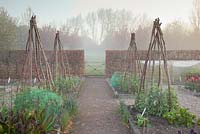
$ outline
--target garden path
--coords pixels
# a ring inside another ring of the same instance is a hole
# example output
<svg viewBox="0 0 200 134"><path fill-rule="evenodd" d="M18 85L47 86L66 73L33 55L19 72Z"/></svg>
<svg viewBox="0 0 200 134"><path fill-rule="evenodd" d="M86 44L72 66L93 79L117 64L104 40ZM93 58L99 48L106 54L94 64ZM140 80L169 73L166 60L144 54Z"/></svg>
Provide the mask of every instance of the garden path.
<svg viewBox="0 0 200 134"><path fill-rule="evenodd" d="M187 108L194 114L199 117L200 117L200 96L197 96L199 97L193 95L193 94L194 93L189 90L183 88L185 87L179 87L175 88L179 90L177 90L178 101L180 104L181 105L186 108Z"/></svg>
<svg viewBox="0 0 200 134"><path fill-rule="evenodd" d="M119 105L119 101L116 100L118 99L114 99L112 91L110 90L105 78L96 78L92 77L94 78L86 78L85 83L79 97L79 114L77 118L74 123L72 134L129 134L129 130L122 122L119 115L118 111Z"/></svg>

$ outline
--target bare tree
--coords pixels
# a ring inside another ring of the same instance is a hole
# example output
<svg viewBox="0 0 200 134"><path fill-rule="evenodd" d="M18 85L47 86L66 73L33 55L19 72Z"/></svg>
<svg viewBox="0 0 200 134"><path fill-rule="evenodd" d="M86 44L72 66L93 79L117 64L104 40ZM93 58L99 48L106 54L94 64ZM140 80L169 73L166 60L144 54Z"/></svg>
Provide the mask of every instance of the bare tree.
<svg viewBox="0 0 200 134"><path fill-rule="evenodd" d="M29 25L30 21L29 23L31 17L32 17L33 14L34 16L33 9L32 11L31 7L27 7L24 13L22 14L21 19L21 24L24 25Z"/></svg>
<svg viewBox="0 0 200 134"><path fill-rule="evenodd" d="M89 29L89 32L88 30L89 33L89 37L90 35L92 39L96 42L98 42L97 31L98 33L98 18L96 12L90 12L92 13L88 13L88 15L86 17L86 22Z"/></svg>
<svg viewBox="0 0 200 134"><path fill-rule="evenodd" d="M191 23L195 32L199 32L200 30L200 0L194 0L193 3L193 9L190 21L191 21Z"/></svg>
<svg viewBox="0 0 200 134"><path fill-rule="evenodd" d="M60 31L64 32L69 35L75 34L76 35L81 35L81 34L83 31L83 25L84 21L82 17L82 15L80 15L67 19L65 24L61 26L61 27Z"/></svg>

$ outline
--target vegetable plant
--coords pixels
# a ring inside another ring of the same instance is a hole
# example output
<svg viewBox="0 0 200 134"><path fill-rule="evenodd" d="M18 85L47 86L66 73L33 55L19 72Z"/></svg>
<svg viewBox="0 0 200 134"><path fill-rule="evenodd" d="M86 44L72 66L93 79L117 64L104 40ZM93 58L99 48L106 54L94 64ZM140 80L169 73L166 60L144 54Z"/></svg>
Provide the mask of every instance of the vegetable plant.
<svg viewBox="0 0 200 134"><path fill-rule="evenodd" d="M139 78L138 80L137 76L133 75L134 74L126 73L127 74L120 72L116 72L112 75L111 80L111 85L115 88L117 88L125 92L130 93L136 93L138 91L139 85Z"/></svg>
<svg viewBox="0 0 200 134"><path fill-rule="evenodd" d="M195 124L195 115L189 112L187 109L183 108L179 107L181 108L179 108L175 110L169 111L171 112L166 112L163 116L170 124L174 124L178 126L182 126L191 127Z"/></svg>
<svg viewBox="0 0 200 134"><path fill-rule="evenodd" d="M160 89L156 86L152 86L150 90L149 91L145 97L145 94L143 92L137 93L135 103L135 107L140 113L146 106L147 110L147 114L149 114L161 117L163 114L169 111L169 106L167 105L168 99L168 91L166 90L164 91ZM176 94L174 90L172 89L171 88L171 93L172 109L176 109L178 105L177 100Z"/></svg>
<svg viewBox="0 0 200 134"><path fill-rule="evenodd" d="M137 117L136 125L139 127L149 127L150 126L150 122L148 118L144 117L142 114L138 114Z"/></svg>
<svg viewBox="0 0 200 134"><path fill-rule="evenodd" d="M121 101L120 102L120 109L119 110L122 117L122 121L127 124L128 124L129 120L128 120L131 115L130 114L128 110L126 105Z"/></svg>

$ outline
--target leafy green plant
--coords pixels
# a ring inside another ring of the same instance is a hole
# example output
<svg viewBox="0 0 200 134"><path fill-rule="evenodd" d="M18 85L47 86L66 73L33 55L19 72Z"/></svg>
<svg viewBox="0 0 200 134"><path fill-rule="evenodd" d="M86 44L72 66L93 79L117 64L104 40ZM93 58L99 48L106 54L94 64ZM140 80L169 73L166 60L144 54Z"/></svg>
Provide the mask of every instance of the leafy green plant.
<svg viewBox="0 0 200 134"><path fill-rule="evenodd" d="M33 134L49 133L57 131L54 127L55 123L55 118L56 118L53 114L48 114L46 110L44 108L41 112L37 110L30 113L24 110L15 112L11 110L10 112L10 110L5 114L0 113L0 128L1 126L0 132L4 134Z"/></svg>
<svg viewBox="0 0 200 134"><path fill-rule="evenodd" d="M200 71L199 69L195 69L193 68L188 71L183 73L182 76L184 78L185 82L185 88L191 90L191 91L200 92L200 83L199 85L200 77Z"/></svg>
<svg viewBox="0 0 200 134"><path fill-rule="evenodd" d="M197 121L197 125L200 125L200 117L198 117Z"/></svg>
<svg viewBox="0 0 200 134"><path fill-rule="evenodd" d="M122 119L123 122L127 124L129 123L129 117L131 116L128 110L126 105L121 101L120 102L120 109L119 109Z"/></svg>
<svg viewBox="0 0 200 134"><path fill-rule="evenodd" d="M121 79L119 87L120 89L129 93L133 93L133 94L137 92L139 88L139 80L135 75L131 74L126 74L126 77L124 74L120 77Z"/></svg>
<svg viewBox="0 0 200 134"><path fill-rule="evenodd" d="M136 94L135 105L134 105L136 109L140 112L144 111L143 110L146 106L146 97L144 93L142 92Z"/></svg>
<svg viewBox="0 0 200 134"><path fill-rule="evenodd" d="M62 112L60 116L60 123L61 131L64 131L67 126L69 121L70 121L71 118L68 111L66 110L62 110Z"/></svg>
<svg viewBox="0 0 200 134"><path fill-rule="evenodd" d="M162 91L163 90L160 90L157 86L153 86L150 90L147 96L146 104L147 106L147 112L152 115L160 116L169 110L167 104L167 100L166 100Z"/></svg>
<svg viewBox="0 0 200 134"><path fill-rule="evenodd" d="M79 85L80 81L80 78L78 77L74 77L70 76L72 77L60 78L59 78L55 80L54 81L55 86L59 94L65 95L66 94L70 92L73 92L75 88Z"/></svg>
<svg viewBox="0 0 200 134"><path fill-rule="evenodd" d="M174 124L178 126L182 126L191 127L195 124L195 115L189 112L187 109L183 108L178 108L178 109L170 111L171 112L166 112L163 116L170 124Z"/></svg>
<svg viewBox="0 0 200 134"><path fill-rule="evenodd" d="M187 82L185 82L185 88L190 90L193 91L200 92L200 87L198 87L197 83Z"/></svg>
<svg viewBox="0 0 200 134"><path fill-rule="evenodd" d="M65 129L69 122L77 113L78 108L77 103L73 97L69 96L64 100L64 102L60 110L59 115L59 123L61 127L62 132L64 129Z"/></svg>
<svg viewBox="0 0 200 134"><path fill-rule="evenodd" d="M118 88L123 91L125 92L132 93L136 93L138 91L139 85L139 80L135 75L127 73L126 74L124 73L116 72L112 75L111 80L111 84L114 88Z"/></svg>
<svg viewBox="0 0 200 134"><path fill-rule="evenodd" d="M145 94L141 92L137 94L136 93L135 107L139 112L143 112L142 111L146 106L147 110L147 113L153 115L157 116L161 116L165 113L169 111L168 100L168 92L166 89L164 92L156 86L152 86L147 95L146 97ZM178 105L177 101L177 97L175 92L172 88L171 91L171 99L172 109L176 109Z"/></svg>
<svg viewBox="0 0 200 134"><path fill-rule="evenodd" d="M76 100L75 101L74 97L70 96L68 96L65 100L63 104L62 108L68 111L70 116L76 115L76 114L78 110L78 106Z"/></svg>
<svg viewBox="0 0 200 134"><path fill-rule="evenodd" d="M30 112L35 110L37 109L41 110L46 108L49 113L53 112L54 113L58 113L60 108L61 108L62 102L63 104L63 99L55 93L49 90L35 88L31 88L26 90L25 90L18 94L17 95L15 100L14 103L15 104L14 109L16 109L18 111L25 109L25 110Z"/></svg>
<svg viewBox="0 0 200 134"><path fill-rule="evenodd" d="M136 125L139 127L149 127L150 126L150 122L149 119L140 114L138 114L137 117Z"/></svg>

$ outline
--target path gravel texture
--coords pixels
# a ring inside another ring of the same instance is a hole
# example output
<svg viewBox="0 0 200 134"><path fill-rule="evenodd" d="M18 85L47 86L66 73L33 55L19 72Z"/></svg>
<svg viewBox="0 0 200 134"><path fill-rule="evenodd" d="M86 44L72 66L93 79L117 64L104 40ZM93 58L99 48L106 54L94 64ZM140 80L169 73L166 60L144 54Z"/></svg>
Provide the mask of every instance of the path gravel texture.
<svg viewBox="0 0 200 134"><path fill-rule="evenodd" d="M85 83L82 90L78 102L79 100L79 114L75 122L73 127L72 134L129 134L129 130L122 122L120 118L120 116L118 112L119 105L119 101L116 100L118 99L114 99L112 91L110 90L105 78L86 78Z"/></svg>
<svg viewBox="0 0 200 134"><path fill-rule="evenodd" d="M182 86L178 86L180 87L176 87L177 91L178 100L179 104L186 108L188 108L191 112L199 117L200 117L200 96L198 97L193 95L193 94L194 93L189 90L184 89L184 87Z"/></svg>

